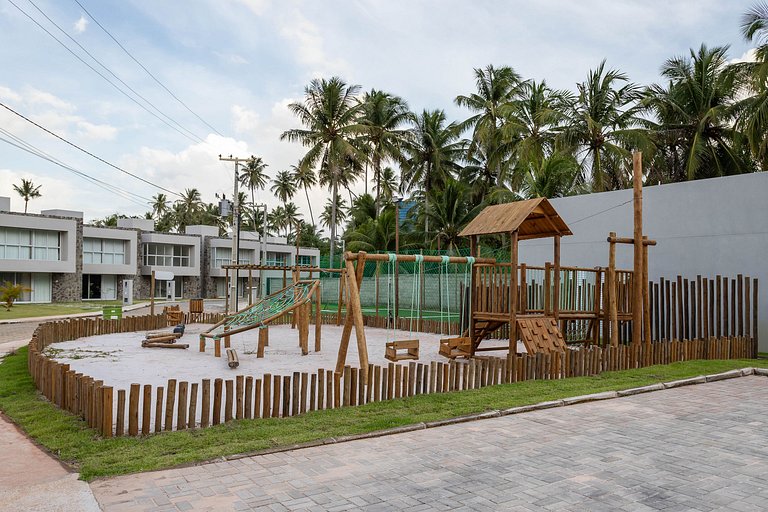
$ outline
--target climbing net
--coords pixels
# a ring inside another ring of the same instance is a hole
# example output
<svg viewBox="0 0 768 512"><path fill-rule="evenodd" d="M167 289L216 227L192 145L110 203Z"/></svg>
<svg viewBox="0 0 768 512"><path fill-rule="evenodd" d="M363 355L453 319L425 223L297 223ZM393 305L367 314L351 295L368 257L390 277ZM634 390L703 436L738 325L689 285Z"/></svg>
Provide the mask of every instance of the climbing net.
<svg viewBox="0 0 768 512"><path fill-rule="evenodd" d="M250 307L227 317L224 322L210 332L215 337L219 337L224 334L225 328L230 329L236 326L255 326L264 327L264 322L274 317L284 311L307 300L315 283L311 281L300 281L264 298Z"/></svg>

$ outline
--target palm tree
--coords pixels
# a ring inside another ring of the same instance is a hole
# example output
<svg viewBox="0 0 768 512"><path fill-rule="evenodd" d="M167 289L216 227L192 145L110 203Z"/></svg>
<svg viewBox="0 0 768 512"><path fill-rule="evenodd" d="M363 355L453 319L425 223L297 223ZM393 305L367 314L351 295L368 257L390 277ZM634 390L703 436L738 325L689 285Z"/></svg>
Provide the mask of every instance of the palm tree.
<svg viewBox="0 0 768 512"><path fill-rule="evenodd" d="M277 206L267 216L270 229L274 229L277 234L279 234L280 230L287 227L286 217L285 212L285 208L282 206Z"/></svg>
<svg viewBox="0 0 768 512"><path fill-rule="evenodd" d="M447 124L445 112L441 110L424 110L420 115L411 115L411 122L413 126L409 132L404 149L406 157L402 171L402 188L405 192L420 188L425 197L424 207L428 209L428 199L429 193L433 186L440 187L445 180L460 169L458 162L464 155L466 144L460 140L460 126L454 122ZM425 233L429 233L429 218L425 217Z"/></svg>
<svg viewBox="0 0 768 512"><path fill-rule="evenodd" d="M191 225L198 221L199 214L202 209L202 201L200 191L195 188L186 188L179 199L175 202L173 206L174 223L178 232L181 232L186 226Z"/></svg>
<svg viewBox="0 0 768 512"><path fill-rule="evenodd" d="M507 136L507 132L502 130L505 120L504 113L522 85L521 78L511 67L505 66L498 68L488 64L485 69L475 68L476 92L466 96L461 94L455 98L455 103L459 106L467 108L474 114L461 124L462 128L473 129L472 138L467 155L468 159L473 159L476 153L482 153L484 162L492 181L477 183L485 190L498 181L505 170L515 142L514 137Z"/></svg>
<svg viewBox="0 0 768 512"><path fill-rule="evenodd" d="M24 213L27 213L28 203L31 199L41 197L40 189L41 185L35 186L32 180L28 180L23 178L22 177L20 185L13 184L14 190L24 199L25 203L25 208Z"/></svg>
<svg viewBox="0 0 768 512"><path fill-rule="evenodd" d="M748 139L751 148L755 156L762 164L764 169L768 169L768 3L761 2L754 6L742 16L742 33L746 40L758 42L755 52L756 61L752 63L743 63L738 66L745 68L749 78L747 85L749 91L754 94L742 101L743 113L738 123Z"/></svg>
<svg viewBox="0 0 768 512"><path fill-rule="evenodd" d="M388 166L382 169L380 179L380 200L379 204L387 205L393 202L393 199L399 187L398 183L399 177L391 167Z"/></svg>
<svg viewBox="0 0 768 512"><path fill-rule="evenodd" d="M322 226L330 228L334 219L335 214L335 222L342 223L347 219L347 206L345 200L337 194L336 196L336 201L332 201L329 197L320 216L320 222Z"/></svg>
<svg viewBox="0 0 768 512"><path fill-rule="evenodd" d="M312 225L315 225L311 202L309 198L308 191L309 189L317 184L317 179L314 171L308 167L301 167L301 165L291 166L293 181L294 180L297 186L304 189L309 210Z"/></svg>
<svg viewBox="0 0 768 512"><path fill-rule="evenodd" d="M150 205L152 209L151 215L157 220L158 220L165 214L169 211L169 201L166 195L162 193L158 193L152 197L152 201Z"/></svg>
<svg viewBox="0 0 768 512"><path fill-rule="evenodd" d="M255 190L264 190L266 186L268 179L266 172L267 164L263 162L262 158L252 156L247 162L238 178L241 184L250 190L251 194L251 206L252 210L251 219L255 221L258 216L256 212L255 194Z"/></svg>
<svg viewBox="0 0 768 512"><path fill-rule="evenodd" d="M481 207L480 205L472 207L467 196L467 187L460 181L450 178L445 183L442 189L435 189L430 192L431 200L428 207L424 211L425 216L430 219L434 230L429 234L439 250L447 250L453 253L457 252L460 245L467 241L458 235L468 222L477 215Z"/></svg>
<svg viewBox="0 0 768 512"><path fill-rule="evenodd" d="M702 44L698 50L690 50L690 55L671 58L662 66L662 75L670 80L667 86L653 85L647 91L646 103L652 108L658 120L654 130L657 137L657 144L663 147L665 143L672 145L667 174L674 179L691 179L719 176L750 171L752 166L746 151L746 145L741 145L741 134L735 129L737 96L739 92L738 74L727 66L727 47L715 47L711 49Z"/></svg>
<svg viewBox="0 0 768 512"><path fill-rule="evenodd" d="M582 178L584 182L591 176L593 192L622 188L625 181L624 175L630 155L631 147L641 145L642 130L634 129L640 125L639 114L642 108L638 101L640 97L640 90L638 86L629 82L627 75L615 69L606 70L604 59L595 70L590 70L586 80L578 85L578 96L571 111L566 130L567 140L577 147L577 153L582 156Z"/></svg>
<svg viewBox="0 0 768 512"><path fill-rule="evenodd" d="M402 162L402 150L407 130L400 128L409 120L409 112L407 104L403 99L385 92L373 89L369 92L365 93L360 101L361 107L359 123L363 128L363 142L368 145L370 163L373 168L374 179L376 184L376 212L380 211L381 204L380 200L382 175L382 163L388 160L396 162ZM366 165L365 186L365 193L367 194L368 175Z"/></svg>
<svg viewBox="0 0 768 512"><path fill-rule="evenodd" d="M357 163L365 160L365 155L355 143L363 129L357 121L361 106L355 99L359 86L347 84L337 76L328 80L315 78L305 89L305 101L290 104L289 108L299 119L304 128L287 130L281 136L281 140L300 142L309 149L298 166L313 168L320 164L321 169L326 168L327 182L331 190L332 197L337 198L342 168L350 162ZM333 265L337 220L337 202L333 200L330 223L330 260Z"/></svg>
<svg viewBox="0 0 768 512"><path fill-rule="evenodd" d="M286 204L284 208L284 217L286 225L286 235L288 235L288 231L292 228L296 228L300 222L301 216L296 205L292 202Z"/></svg>
<svg viewBox="0 0 768 512"><path fill-rule="evenodd" d="M275 194L278 199L282 202L285 208L287 203L294 195L296 191L296 186L292 174L288 171L280 171L272 182L271 192Z"/></svg>
<svg viewBox="0 0 768 512"><path fill-rule="evenodd" d="M349 213L350 222L347 228L349 230L353 230L357 227L368 222L370 219L375 219L377 215L375 199L369 194L362 194L355 199L352 203L348 213Z"/></svg>
<svg viewBox="0 0 768 512"><path fill-rule="evenodd" d="M350 251L395 251L395 213L393 208L386 208L375 218L370 218L365 222L347 233L345 237L348 242L348 247Z"/></svg>
<svg viewBox="0 0 768 512"><path fill-rule="evenodd" d="M552 198L568 196L577 192L573 186L579 172L579 164L571 154L557 152L541 159L533 159L525 162L523 166L524 172L524 179L519 194L520 198L527 199L538 197Z"/></svg>

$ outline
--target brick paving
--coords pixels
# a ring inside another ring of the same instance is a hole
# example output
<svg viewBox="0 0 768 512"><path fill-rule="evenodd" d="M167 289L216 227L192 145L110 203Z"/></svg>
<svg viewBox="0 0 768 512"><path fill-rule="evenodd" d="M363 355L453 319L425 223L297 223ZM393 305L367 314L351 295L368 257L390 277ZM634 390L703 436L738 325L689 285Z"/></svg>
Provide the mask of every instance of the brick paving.
<svg viewBox="0 0 768 512"><path fill-rule="evenodd" d="M518 510L665 511L764 510L768 501L768 378L755 376L546 410L396 435L184 468L126 476L94 482L90 486L105 511L264 510Z"/></svg>

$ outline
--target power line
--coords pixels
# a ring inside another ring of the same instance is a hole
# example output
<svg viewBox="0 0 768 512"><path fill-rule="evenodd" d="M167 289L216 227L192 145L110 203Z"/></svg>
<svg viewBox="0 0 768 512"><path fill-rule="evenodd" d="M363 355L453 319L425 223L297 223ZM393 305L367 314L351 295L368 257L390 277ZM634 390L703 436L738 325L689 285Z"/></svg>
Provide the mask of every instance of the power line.
<svg viewBox="0 0 768 512"><path fill-rule="evenodd" d="M162 111L148 99L134 89L117 75L80 43L44 12L39 6L35 4L33 0L27 0L32 6L64 35L81 49L87 55L102 68L134 94L155 110L159 114L195 138L202 140L199 136L183 126L177 121Z"/></svg>
<svg viewBox="0 0 768 512"><path fill-rule="evenodd" d="M102 158L55 133L13 109L0 101L0 106L31 124L71 146L103 163L115 169L136 179L166 192L176 195L181 196L181 194L156 184L131 172L124 169Z"/></svg>
<svg viewBox="0 0 768 512"><path fill-rule="evenodd" d="M134 199L137 198L144 201L150 202L150 199L120 188L105 182L73 167L55 158L29 143L0 127L0 133L4 134L14 140L9 140L0 136L1 141L63 168L103 189L120 196L140 206L146 207L147 203Z"/></svg>
<svg viewBox="0 0 768 512"><path fill-rule="evenodd" d="M90 69L97 74L115 88L119 92L125 96L141 108L154 117L189 140L196 143L206 141L195 135L191 136L177 128L148 108L132 96L126 92L111 80L76 53L62 41L47 29L30 15L16 4L13 0L8 0L12 5L34 23L47 34L56 41L71 54Z"/></svg>
<svg viewBox="0 0 768 512"><path fill-rule="evenodd" d="M218 135L223 136L218 130L206 121L177 96L167 87L151 72L130 52L85 8L79 0L74 0L74 1L127 55L139 66L161 87L172 97L199 120Z"/></svg>

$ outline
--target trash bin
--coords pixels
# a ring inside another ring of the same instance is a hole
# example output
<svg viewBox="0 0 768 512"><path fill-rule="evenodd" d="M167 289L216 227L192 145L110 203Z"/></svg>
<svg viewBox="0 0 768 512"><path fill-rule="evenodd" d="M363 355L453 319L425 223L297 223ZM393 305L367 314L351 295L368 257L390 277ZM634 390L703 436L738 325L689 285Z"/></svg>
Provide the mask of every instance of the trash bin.
<svg viewBox="0 0 768 512"><path fill-rule="evenodd" d="M123 314L122 306L118 305L119 306L103 306L103 319L108 320L121 319Z"/></svg>

